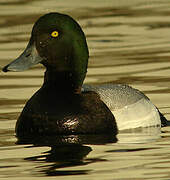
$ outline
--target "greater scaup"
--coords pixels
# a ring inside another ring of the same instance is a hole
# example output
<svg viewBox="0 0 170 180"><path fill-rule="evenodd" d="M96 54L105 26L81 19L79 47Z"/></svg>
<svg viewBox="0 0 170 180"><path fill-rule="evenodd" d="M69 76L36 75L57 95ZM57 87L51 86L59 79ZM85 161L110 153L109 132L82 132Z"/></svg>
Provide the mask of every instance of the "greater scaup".
<svg viewBox="0 0 170 180"><path fill-rule="evenodd" d="M89 55L85 36L81 28L75 20L70 17L70 16L58 13L49 13L39 18L37 22L34 24L30 40L24 52L15 60L3 68L3 72L12 71L22 71L27 69L33 65L40 63L46 67L44 82L42 86L31 98L26 104L16 124L16 132L17 136L24 136L30 134L86 134L109 133L117 133L117 126L119 130L139 127L154 126L161 126L161 121L160 114L162 117L162 122L166 125L166 120L162 115L146 96L141 92L126 85L108 85L94 86L82 85L86 75Z"/></svg>

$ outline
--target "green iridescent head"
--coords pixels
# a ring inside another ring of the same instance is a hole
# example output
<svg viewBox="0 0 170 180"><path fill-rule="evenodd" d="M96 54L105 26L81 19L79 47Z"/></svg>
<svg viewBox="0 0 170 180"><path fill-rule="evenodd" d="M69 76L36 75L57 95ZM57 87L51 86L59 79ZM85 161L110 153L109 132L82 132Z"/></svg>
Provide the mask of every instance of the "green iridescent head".
<svg viewBox="0 0 170 180"><path fill-rule="evenodd" d="M3 68L3 72L12 71L22 71L27 69L36 64L41 63L47 68L47 71L60 72L70 72L72 76L74 81L76 82L77 86L81 86L85 77L87 69L88 60L89 54L85 36L81 28L77 22L72 18L70 16L58 13L49 13L39 18L33 27L31 37L29 42L24 52L15 60L8 65Z"/></svg>

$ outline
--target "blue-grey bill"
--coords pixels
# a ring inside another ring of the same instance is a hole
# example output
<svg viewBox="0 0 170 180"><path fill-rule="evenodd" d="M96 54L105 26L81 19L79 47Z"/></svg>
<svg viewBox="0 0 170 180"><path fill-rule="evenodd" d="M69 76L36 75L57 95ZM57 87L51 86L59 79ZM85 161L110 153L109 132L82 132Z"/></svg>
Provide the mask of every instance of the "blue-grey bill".
<svg viewBox="0 0 170 180"><path fill-rule="evenodd" d="M5 66L2 70L5 72L10 71L23 71L29 69L30 67L39 63L43 60L42 57L40 57L36 49L35 44L30 41L27 46L23 53L16 59L9 64Z"/></svg>

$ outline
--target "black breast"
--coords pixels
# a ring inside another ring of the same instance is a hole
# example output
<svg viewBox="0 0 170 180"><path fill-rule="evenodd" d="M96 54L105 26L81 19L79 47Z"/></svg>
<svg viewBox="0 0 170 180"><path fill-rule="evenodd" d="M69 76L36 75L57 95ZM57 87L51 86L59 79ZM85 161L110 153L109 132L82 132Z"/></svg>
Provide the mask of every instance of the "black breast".
<svg viewBox="0 0 170 180"><path fill-rule="evenodd" d="M108 133L112 133L117 134L117 128L116 124L115 119L111 112L105 104L101 101L99 96L94 92L88 91L90 92L84 92L80 94L70 94L64 93L48 92L42 88L38 91L37 91L27 103L22 112L17 122L16 127L16 133L18 137L30 135L35 134L41 134L45 135L54 134L91 134Z"/></svg>

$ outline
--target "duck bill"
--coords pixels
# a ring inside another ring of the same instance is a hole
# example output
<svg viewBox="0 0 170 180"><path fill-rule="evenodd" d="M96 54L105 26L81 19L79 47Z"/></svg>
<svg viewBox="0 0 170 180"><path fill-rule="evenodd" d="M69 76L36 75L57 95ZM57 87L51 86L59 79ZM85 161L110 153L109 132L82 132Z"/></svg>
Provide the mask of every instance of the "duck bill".
<svg viewBox="0 0 170 180"><path fill-rule="evenodd" d="M43 60L39 55L36 49L34 41L31 40L33 39L31 39L23 53L16 59L9 64L5 66L2 70L5 72L10 71L23 71L28 69L34 65L38 64L39 63Z"/></svg>

